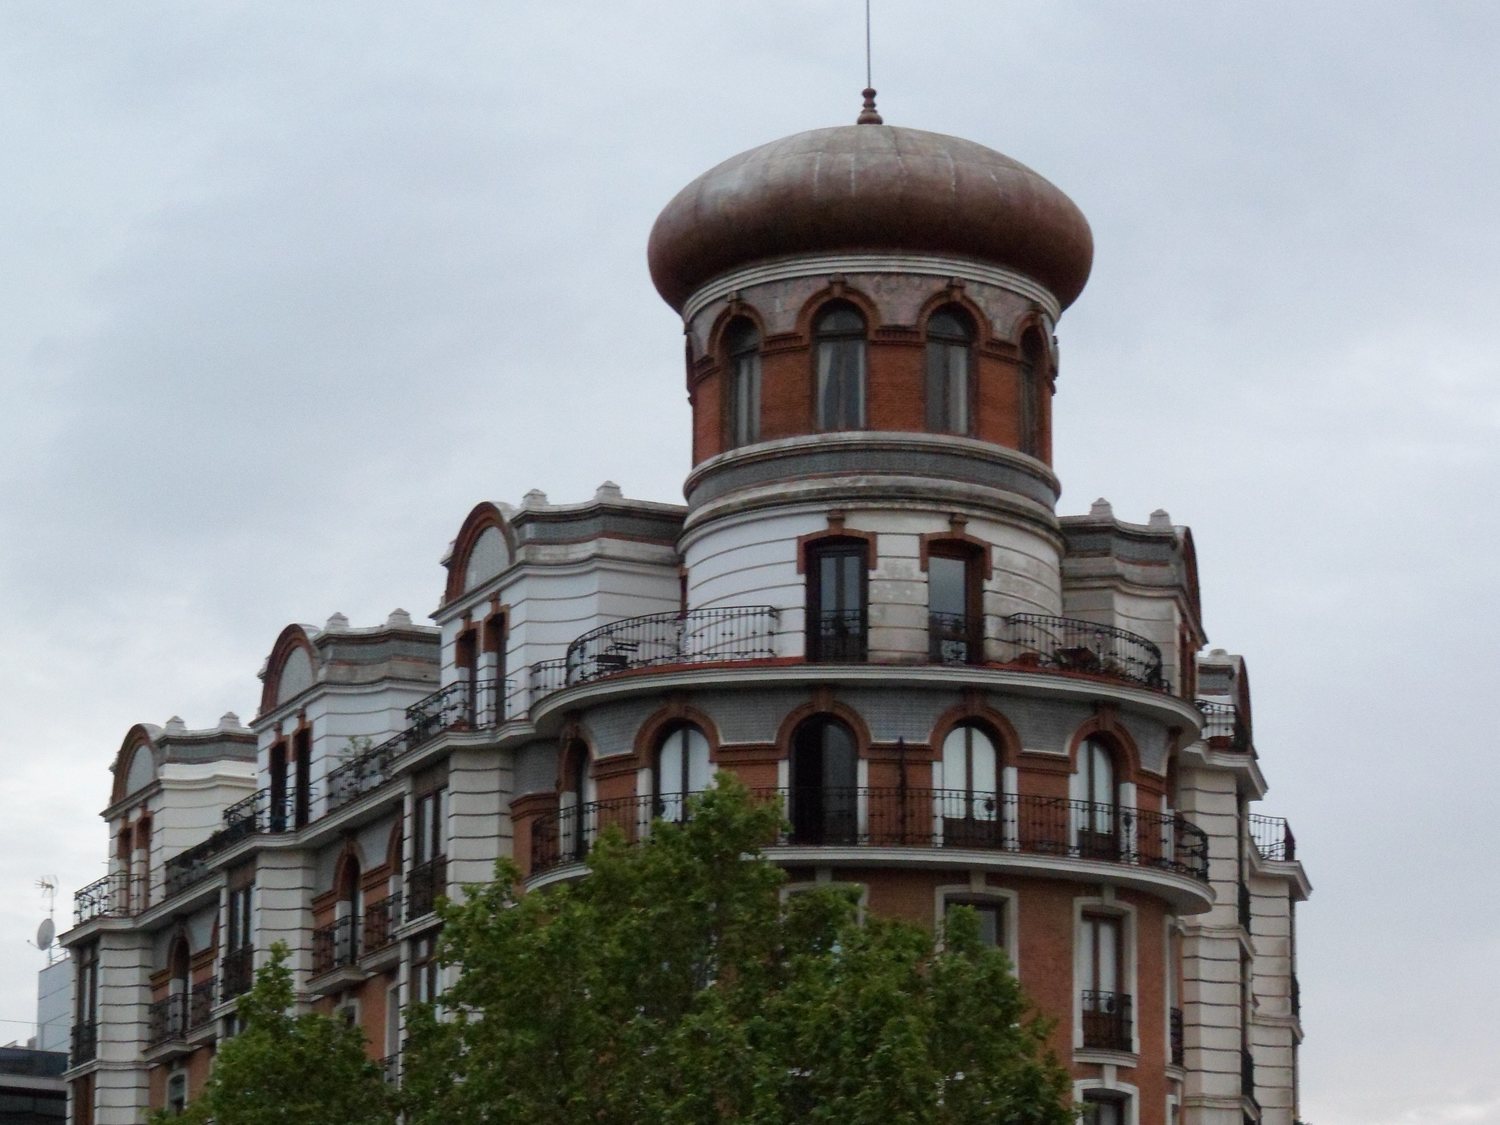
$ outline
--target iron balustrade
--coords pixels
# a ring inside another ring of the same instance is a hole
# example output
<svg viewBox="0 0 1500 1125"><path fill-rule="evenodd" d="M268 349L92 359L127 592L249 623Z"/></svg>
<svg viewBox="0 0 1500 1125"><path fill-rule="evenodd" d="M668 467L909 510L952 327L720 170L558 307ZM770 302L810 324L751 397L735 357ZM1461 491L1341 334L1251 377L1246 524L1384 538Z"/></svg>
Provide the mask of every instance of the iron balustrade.
<svg viewBox="0 0 1500 1125"><path fill-rule="evenodd" d="M218 977L210 977L192 986L189 995L187 1030L192 1031L210 1022L217 997Z"/></svg>
<svg viewBox="0 0 1500 1125"><path fill-rule="evenodd" d="M1136 683L1157 690L1166 690L1161 652L1158 646L1146 638L1119 628L1081 620L1021 612L1002 618L1000 641L1003 663L1096 675Z"/></svg>
<svg viewBox="0 0 1500 1125"><path fill-rule="evenodd" d="M983 642L975 626L980 622L976 618L963 614L930 612L928 616L929 658L932 663L959 665L979 663L983 660Z"/></svg>
<svg viewBox="0 0 1500 1125"><path fill-rule="evenodd" d="M247 992L254 982L254 948L247 945L228 951L221 960L220 973L220 1001L225 1002Z"/></svg>
<svg viewBox="0 0 1500 1125"><path fill-rule="evenodd" d="M850 610L822 610L809 614L808 633L808 659L817 662L865 662L868 654L868 630L865 612L862 608Z"/></svg>
<svg viewBox="0 0 1500 1125"><path fill-rule="evenodd" d="M769 606L742 607L710 607L679 612L659 613L618 620L579 636L568 647L565 659L567 685L579 684L632 669L665 665L717 662L740 662L774 657L774 634L779 611Z"/></svg>
<svg viewBox="0 0 1500 1125"><path fill-rule="evenodd" d="M1095 990L1084 990L1081 995L1082 1041L1084 1048L1125 1051L1133 1049L1132 997L1128 994Z"/></svg>
<svg viewBox="0 0 1500 1125"><path fill-rule="evenodd" d="M101 917L123 917L139 911L145 906L144 879L132 876L125 872L116 872L101 878L74 893L74 920L76 926Z"/></svg>
<svg viewBox="0 0 1500 1125"><path fill-rule="evenodd" d="M543 697L567 686L568 680L568 661L565 657L537 662L531 665L528 672L530 706L534 706Z"/></svg>
<svg viewBox="0 0 1500 1125"><path fill-rule="evenodd" d="M445 855L440 855L410 869L407 879L406 904L406 920L411 921L431 913L439 896L446 893L447 871L447 859Z"/></svg>
<svg viewBox="0 0 1500 1125"><path fill-rule="evenodd" d="M400 1072L400 1054L391 1054L381 1059L379 1065L381 1069L384 1082L389 1085L399 1086Z"/></svg>
<svg viewBox="0 0 1500 1125"><path fill-rule="evenodd" d="M1174 1007L1169 1009L1169 1041L1170 1061L1172 1065L1182 1067L1185 1063L1185 1043L1183 1014L1180 1008Z"/></svg>
<svg viewBox="0 0 1500 1125"><path fill-rule="evenodd" d="M174 1040L183 1039L187 1028L187 1009L188 993L181 992L151 1003L148 1007L147 1049L153 1048Z"/></svg>
<svg viewBox="0 0 1500 1125"><path fill-rule="evenodd" d="M349 914L337 919L331 924L313 930L313 974L319 974L357 964L360 951L359 943L361 920L359 915Z"/></svg>
<svg viewBox="0 0 1500 1125"><path fill-rule="evenodd" d="M363 952L370 953L391 945L394 940L394 932L401 923L403 894L399 890L391 892L383 899L366 907L362 931Z"/></svg>
<svg viewBox="0 0 1500 1125"><path fill-rule="evenodd" d="M70 1066L76 1066L97 1058L98 1028L97 1022L92 1022L75 1023L71 1030Z"/></svg>
<svg viewBox="0 0 1500 1125"><path fill-rule="evenodd" d="M791 824L776 843L797 846L837 845L854 846L955 848L1097 860L1167 871L1208 881L1208 843L1206 834L1179 814L1033 795L896 787L760 789L753 792L757 800L783 800ZM600 833L614 827L631 843L646 838L653 820L688 807L680 793L582 803L542 814L532 822L530 874L534 875L563 864L581 862Z"/></svg>
<svg viewBox="0 0 1500 1125"><path fill-rule="evenodd" d="M1243 720L1235 704L1199 699L1194 702L1204 717L1202 736L1214 749L1247 752L1252 746L1248 724Z"/></svg>
<svg viewBox="0 0 1500 1125"><path fill-rule="evenodd" d="M223 816L224 826L203 841L167 860L164 866L164 887L166 896L170 897L194 885L210 873L210 860L242 840L258 833L277 833L296 830L310 819L311 804L316 795L315 791L306 787L264 788L225 809Z"/></svg>
<svg viewBox="0 0 1500 1125"><path fill-rule="evenodd" d="M1251 813L1248 818L1251 838L1260 856L1268 861L1295 861L1295 838L1286 819Z"/></svg>

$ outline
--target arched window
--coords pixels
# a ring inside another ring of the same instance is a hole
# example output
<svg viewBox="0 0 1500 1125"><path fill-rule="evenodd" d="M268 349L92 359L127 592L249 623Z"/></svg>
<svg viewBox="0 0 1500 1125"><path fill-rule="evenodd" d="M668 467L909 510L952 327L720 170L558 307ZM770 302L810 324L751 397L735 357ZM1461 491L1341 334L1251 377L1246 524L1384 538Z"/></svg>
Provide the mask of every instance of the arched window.
<svg viewBox="0 0 1500 1125"><path fill-rule="evenodd" d="M964 723L953 728L943 741L941 765L942 788L941 803L944 843L952 846L1000 845L1001 803L1000 763L995 741L985 728L972 723Z"/></svg>
<svg viewBox="0 0 1500 1125"><path fill-rule="evenodd" d="M828 716L819 716L806 720L794 731L790 769L789 816L792 824L793 842L799 844L845 844L857 842L857 749L853 733L843 722Z"/></svg>
<svg viewBox="0 0 1500 1125"><path fill-rule="evenodd" d="M1113 749L1105 739L1095 736L1086 739L1080 749L1079 773L1082 797L1079 810L1078 849L1084 857L1114 858L1118 856L1119 846L1116 831L1117 805L1117 783Z"/></svg>
<svg viewBox="0 0 1500 1125"><path fill-rule="evenodd" d="M684 724L673 727L661 740L658 746L655 765L655 815L664 820L680 821L684 818L687 798L708 788L711 778L708 741L703 732L695 726Z"/></svg>
<svg viewBox="0 0 1500 1125"><path fill-rule="evenodd" d="M825 307L818 315L814 328L816 425L819 430L830 431L860 429L865 425L866 327L864 318L854 306L843 301Z"/></svg>
<svg viewBox="0 0 1500 1125"><path fill-rule="evenodd" d="M1042 384L1047 368L1047 350L1040 334L1034 327L1023 334L1021 342L1021 363L1019 369L1019 409L1020 451L1032 456L1041 456L1042 448L1041 436Z"/></svg>
<svg viewBox="0 0 1500 1125"><path fill-rule="evenodd" d="M947 306L933 313L927 323L926 368L926 413L928 429L935 432L969 435L971 426L973 323L966 312L954 306Z"/></svg>
<svg viewBox="0 0 1500 1125"><path fill-rule="evenodd" d="M726 401L728 429L728 445L732 448L759 441L761 365L759 332L751 321L741 318L732 322L725 334L728 378Z"/></svg>

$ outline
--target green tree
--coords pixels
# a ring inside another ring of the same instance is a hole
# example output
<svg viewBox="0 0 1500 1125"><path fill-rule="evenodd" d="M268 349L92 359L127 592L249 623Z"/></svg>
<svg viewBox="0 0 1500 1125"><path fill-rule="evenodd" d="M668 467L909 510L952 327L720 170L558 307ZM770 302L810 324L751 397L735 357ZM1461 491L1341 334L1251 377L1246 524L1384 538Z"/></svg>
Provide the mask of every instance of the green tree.
<svg viewBox="0 0 1500 1125"><path fill-rule="evenodd" d="M205 1090L176 1118L160 1112L152 1117L153 1125L210 1122L220 1125L384 1125L396 1122L395 1103L379 1068L366 1058L361 1030L318 1013L289 1014L294 998L291 973L285 964L287 947L277 942L270 962L257 971L254 986L238 1000L237 1013L243 1024L241 1032L221 1045Z"/></svg>
<svg viewBox="0 0 1500 1125"><path fill-rule="evenodd" d="M796 1122L1063 1125L1073 1121L1067 1076L1044 1046L1046 1026L1031 1013L1003 953L982 945L973 911L958 911L937 949L932 934L916 926L859 916L851 896L832 889L781 897L782 871L759 854L780 828L780 808L754 803L740 784L722 774L716 787L698 798L686 824L658 823L638 846L606 832L591 854L587 879L518 897L516 869L503 863L493 886L470 888L462 905L445 905L441 957L461 969L438 1009L414 1010L404 1081L407 1120L415 1125L462 1125L740 1122L767 1125Z"/></svg>

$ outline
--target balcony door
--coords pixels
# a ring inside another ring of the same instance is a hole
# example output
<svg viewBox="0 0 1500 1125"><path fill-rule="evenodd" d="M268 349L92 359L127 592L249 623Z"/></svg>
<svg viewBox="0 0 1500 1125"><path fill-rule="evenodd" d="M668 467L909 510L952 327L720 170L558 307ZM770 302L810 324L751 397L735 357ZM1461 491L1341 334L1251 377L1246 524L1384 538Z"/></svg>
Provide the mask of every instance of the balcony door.
<svg viewBox="0 0 1500 1125"><path fill-rule="evenodd" d="M808 627L807 648L809 660L829 662L863 662L867 653L867 578L869 547L862 539L821 540L809 548L807 561L808 583Z"/></svg>
<svg viewBox="0 0 1500 1125"><path fill-rule="evenodd" d="M794 734L790 771L789 813L793 828L793 844L853 844L857 838L857 749L852 731L840 721L821 715L803 723Z"/></svg>

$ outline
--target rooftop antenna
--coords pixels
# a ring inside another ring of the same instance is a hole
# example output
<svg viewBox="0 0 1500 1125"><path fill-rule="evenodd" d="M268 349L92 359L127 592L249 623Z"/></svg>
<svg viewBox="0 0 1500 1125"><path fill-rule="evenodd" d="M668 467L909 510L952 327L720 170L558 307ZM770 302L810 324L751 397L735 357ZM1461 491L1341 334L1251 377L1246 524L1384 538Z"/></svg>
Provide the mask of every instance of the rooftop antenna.
<svg viewBox="0 0 1500 1125"><path fill-rule="evenodd" d="M55 921L55 902L57 890L57 876L46 876L36 880L35 885L48 900L48 916L44 918L39 926L34 944L39 949L46 952L49 966L54 963L57 955L54 945L56 932Z"/></svg>
<svg viewBox="0 0 1500 1125"><path fill-rule="evenodd" d="M873 87L872 76L871 27L871 0L865 0L866 62L866 87L863 91L863 107L857 119L857 124L883 124L883 119L876 109L875 99L876 91Z"/></svg>

